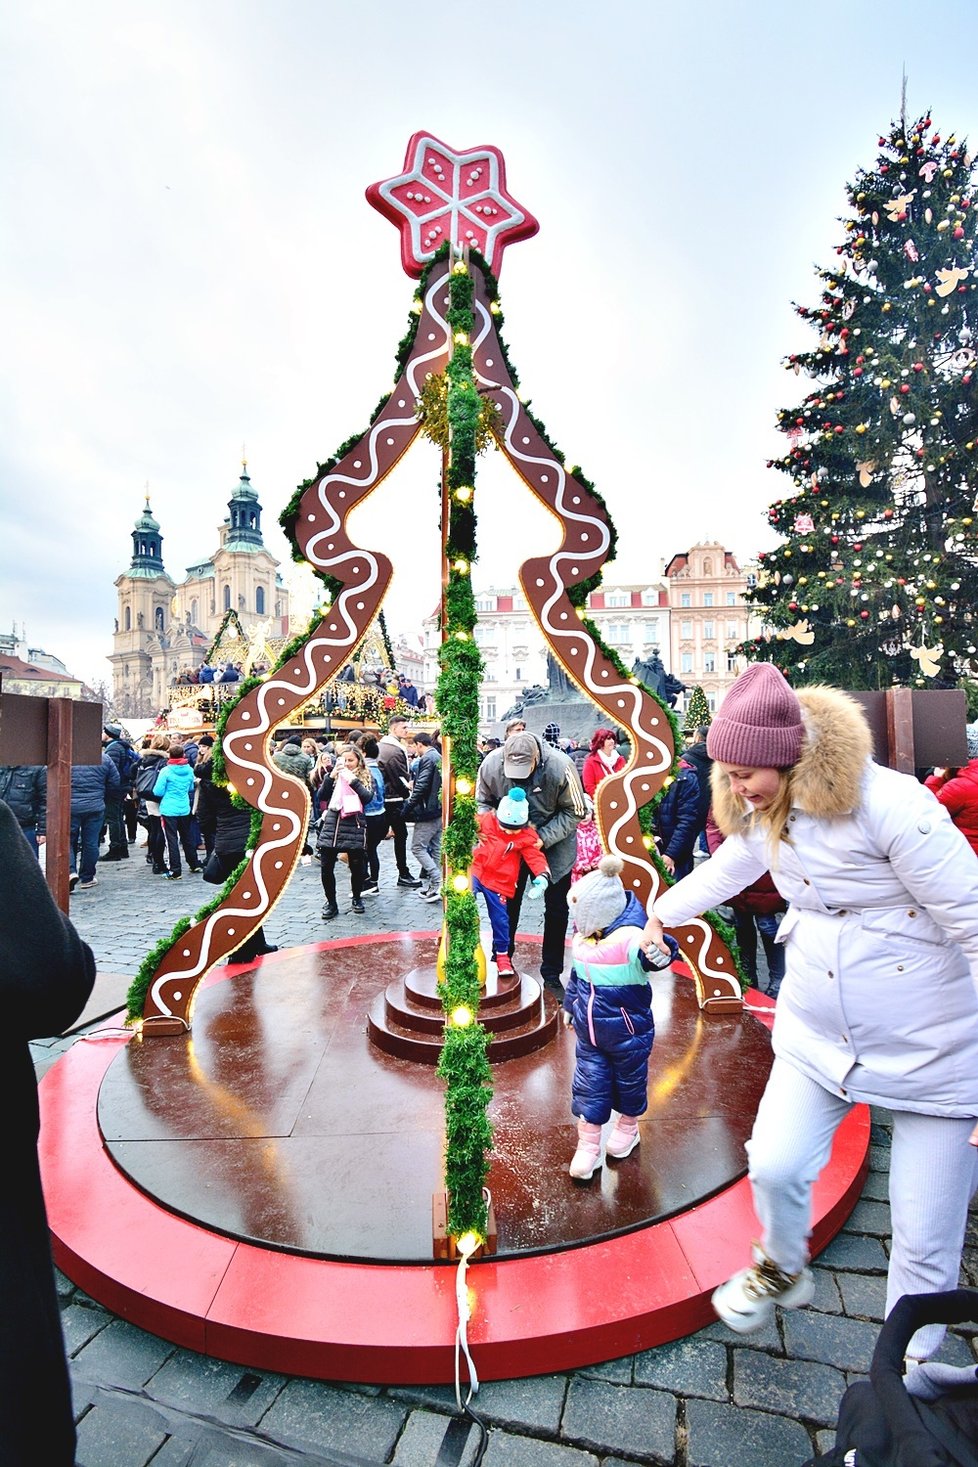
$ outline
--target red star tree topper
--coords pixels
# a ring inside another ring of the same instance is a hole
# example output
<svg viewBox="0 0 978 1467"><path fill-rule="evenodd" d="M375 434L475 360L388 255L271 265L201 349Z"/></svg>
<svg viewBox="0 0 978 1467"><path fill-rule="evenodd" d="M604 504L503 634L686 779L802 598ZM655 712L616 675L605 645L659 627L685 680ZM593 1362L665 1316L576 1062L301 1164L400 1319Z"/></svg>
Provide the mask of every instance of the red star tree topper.
<svg viewBox="0 0 978 1467"><path fill-rule="evenodd" d="M498 277L505 245L533 236L539 229L538 221L507 192L504 160L500 150L489 145L457 152L425 132L416 132L409 141L402 174L370 186L365 192L369 203L401 229L402 268L411 276L419 277L441 245L449 240L458 249L468 246L477 249Z"/></svg>

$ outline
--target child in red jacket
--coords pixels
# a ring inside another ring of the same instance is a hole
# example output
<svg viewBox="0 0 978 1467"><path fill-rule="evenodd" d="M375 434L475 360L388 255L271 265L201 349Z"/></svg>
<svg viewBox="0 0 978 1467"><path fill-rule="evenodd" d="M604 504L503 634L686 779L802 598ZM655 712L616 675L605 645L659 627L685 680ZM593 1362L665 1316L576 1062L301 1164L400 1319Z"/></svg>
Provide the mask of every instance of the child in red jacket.
<svg viewBox="0 0 978 1467"><path fill-rule="evenodd" d="M480 833L471 868L473 891L484 895L492 930L493 956L499 977L513 977L514 971L510 954L510 935L506 900L514 896L521 864L524 859L533 876L528 896L532 900L542 895L549 881L549 869L540 838L529 822L529 810L525 791L517 786L501 799L496 810L487 811L476 817Z"/></svg>

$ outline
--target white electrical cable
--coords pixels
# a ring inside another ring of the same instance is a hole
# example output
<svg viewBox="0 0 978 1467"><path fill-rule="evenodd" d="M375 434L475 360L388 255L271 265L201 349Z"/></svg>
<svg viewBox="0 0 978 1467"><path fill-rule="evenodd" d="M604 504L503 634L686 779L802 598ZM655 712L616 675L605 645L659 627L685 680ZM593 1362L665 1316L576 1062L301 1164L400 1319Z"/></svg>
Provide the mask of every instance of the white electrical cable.
<svg viewBox="0 0 978 1467"><path fill-rule="evenodd" d="M456 1401L459 1411L463 1411L479 1388L479 1377L468 1345L467 1326L471 1316L466 1279L470 1253L464 1253L460 1258L456 1276L456 1299L458 1319L455 1346L455 1387ZM464 1352L469 1380L469 1390L464 1403L461 1397L461 1381L460 1376L461 1356ZM485 1187L482 1192L486 1202L487 1216L491 1205L491 1192Z"/></svg>

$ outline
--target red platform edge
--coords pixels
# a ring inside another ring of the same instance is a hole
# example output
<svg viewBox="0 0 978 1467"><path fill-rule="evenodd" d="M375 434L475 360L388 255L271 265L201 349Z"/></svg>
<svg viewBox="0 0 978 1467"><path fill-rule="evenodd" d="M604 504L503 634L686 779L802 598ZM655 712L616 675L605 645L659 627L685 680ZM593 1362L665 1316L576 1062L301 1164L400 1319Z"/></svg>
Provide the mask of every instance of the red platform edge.
<svg viewBox="0 0 978 1467"><path fill-rule="evenodd" d="M133 1186L112 1162L97 1128L97 1096L102 1079L126 1038L112 1037L78 1041L45 1075L40 1085L41 1125L39 1152L56 1264L71 1280L113 1313L179 1346L259 1370L338 1381L384 1384L446 1384L455 1381L456 1266L364 1264L312 1259L236 1241L171 1214ZM506 1379L577 1368L641 1351L692 1333L714 1320L709 1298L714 1288L742 1265L759 1230L746 1177L690 1211L623 1236L541 1256L481 1261L470 1266L467 1279L473 1310L467 1334L480 1379ZM813 1253L821 1251L840 1229L860 1196L868 1167L870 1124L868 1108L858 1105L838 1129L829 1163L816 1184L813 1202ZM774 1005L753 991L748 1006L763 1021Z"/></svg>

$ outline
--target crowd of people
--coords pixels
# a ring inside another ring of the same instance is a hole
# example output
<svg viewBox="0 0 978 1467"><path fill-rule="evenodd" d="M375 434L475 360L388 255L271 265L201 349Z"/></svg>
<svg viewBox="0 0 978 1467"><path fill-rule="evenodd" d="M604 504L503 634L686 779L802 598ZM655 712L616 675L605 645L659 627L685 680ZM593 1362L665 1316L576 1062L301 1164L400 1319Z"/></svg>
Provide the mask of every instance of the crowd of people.
<svg viewBox="0 0 978 1467"><path fill-rule="evenodd" d="M655 844L668 882L646 912L621 882L621 862L604 854L593 817L598 786L626 768L631 748L619 729L598 726L584 751L565 747L554 724L538 736L519 718L480 750L473 888L487 909L498 978L515 980L514 947L524 895L543 901L542 984L559 996L578 1045L571 1106L579 1128L570 1176L585 1184L604 1163L624 1163L641 1143L654 1031L649 972L672 961L677 949L665 932L712 908L730 911L744 968L756 984L759 936L774 1010L774 1062L746 1151L760 1233L750 1263L714 1293L714 1308L727 1325L744 1334L813 1297L814 1283L808 1264L811 1194L841 1120L857 1102L886 1106L893 1113L888 1309L906 1293L935 1293L955 1286L969 1204L978 1179L978 729L969 725L967 764L916 778L874 763L870 731L857 702L832 688L793 690L773 665L760 663L742 673L710 725L694 730L654 811ZM352 913L363 915L380 886L385 838L390 838L394 882L433 903L441 900L442 763L439 738L395 713L384 736L354 731L340 740L288 732L272 753L279 769L308 786L312 813L304 861L320 861L324 922L337 918L339 866L348 872ZM209 868L223 881L244 856L248 820L211 776L212 736L188 743L157 730L135 752L118 725L107 724L101 764L72 769L72 885L81 891L97 884L96 862L128 859L138 824L147 828L146 857L153 873L171 880ZM44 771L0 770L0 795L36 849L45 839ZM910 1341L909 1356L925 1360L939 1345L942 1327L929 1323ZM246 956L272 951L259 932ZM571 967L565 979L568 927L572 915Z"/></svg>

